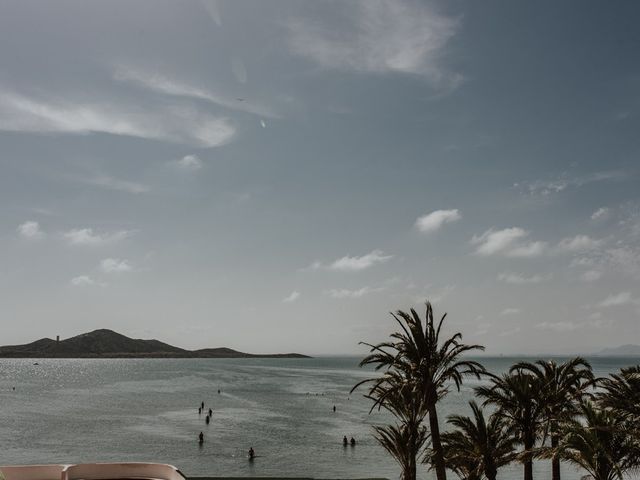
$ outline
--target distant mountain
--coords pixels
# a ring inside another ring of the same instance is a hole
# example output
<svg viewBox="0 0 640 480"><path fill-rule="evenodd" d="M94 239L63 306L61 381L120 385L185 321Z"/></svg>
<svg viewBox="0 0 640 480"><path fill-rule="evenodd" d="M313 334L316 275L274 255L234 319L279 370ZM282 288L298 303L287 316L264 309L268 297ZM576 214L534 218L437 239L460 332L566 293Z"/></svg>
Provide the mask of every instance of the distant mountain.
<svg viewBox="0 0 640 480"><path fill-rule="evenodd" d="M295 353L281 354L250 354L227 348L211 348L192 351L173 346L156 340L133 339L108 329L100 329L60 341L44 338L28 344L0 347L0 357L23 358L259 358L264 357L287 358L309 358L304 355Z"/></svg>
<svg viewBox="0 0 640 480"><path fill-rule="evenodd" d="M595 354L598 356L640 356L640 345L631 344L627 344L618 347L610 348L606 348Z"/></svg>

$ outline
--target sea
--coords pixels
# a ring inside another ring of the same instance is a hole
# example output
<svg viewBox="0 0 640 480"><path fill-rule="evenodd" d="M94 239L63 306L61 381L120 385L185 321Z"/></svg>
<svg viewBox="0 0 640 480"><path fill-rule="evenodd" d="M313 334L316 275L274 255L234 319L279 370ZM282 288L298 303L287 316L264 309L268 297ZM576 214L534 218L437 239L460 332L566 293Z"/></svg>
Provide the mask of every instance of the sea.
<svg viewBox="0 0 640 480"><path fill-rule="evenodd" d="M363 396L365 390L350 391L355 384L376 374L371 370L358 367L359 357L320 357L300 359L0 359L0 465L132 461L169 463L175 465L187 476L242 477L308 477L328 479L379 478L398 479L400 469L372 436L372 425L388 423L391 417L383 412L371 411L371 402ZM458 393L455 389L439 404L440 429L446 429L446 417L451 414L470 414L468 402L473 399L473 388L482 382L469 378ZM638 363L638 358L589 358L596 376L605 376L626 366ZM505 357L493 358L479 358L489 371L500 374L522 358ZM522 479L522 466L516 464L500 470L499 479ZM549 462L537 462L535 466L535 479L551 479ZM562 479L577 480L585 473L563 464ZM213 411L210 423L205 424L205 413L197 413L201 402ZM418 473L419 479L435 479L435 474L422 465ZM343 436L355 438L356 446L343 446ZM254 447L257 456L252 462L247 459L247 450ZM205 441L199 446L198 435L202 430Z"/></svg>

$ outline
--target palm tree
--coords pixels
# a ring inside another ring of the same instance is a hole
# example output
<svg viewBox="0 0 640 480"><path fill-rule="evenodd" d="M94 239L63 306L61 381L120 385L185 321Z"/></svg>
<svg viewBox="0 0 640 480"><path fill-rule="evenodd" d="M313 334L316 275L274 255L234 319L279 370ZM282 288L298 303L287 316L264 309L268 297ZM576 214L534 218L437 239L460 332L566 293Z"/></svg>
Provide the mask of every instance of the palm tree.
<svg viewBox="0 0 640 480"><path fill-rule="evenodd" d="M587 391L595 382L593 373L590 364L582 358L577 357L564 363L559 364L552 360L547 361L539 360L534 363L522 362L512 366L512 371L522 370L530 373L536 377L540 389L546 433L550 436L552 450L558 447L560 435L559 428L560 423L575 417L579 410L579 405L584 397L588 395ZM560 459L552 456L552 480L560 480Z"/></svg>
<svg viewBox="0 0 640 480"><path fill-rule="evenodd" d="M432 459L436 472L437 480L446 480L446 473L437 413L437 403L449 392L452 383L459 391L465 375L474 375L478 377L485 372L484 366L475 361L461 359L462 354L475 349L484 350L481 345L468 345L461 343L462 335L458 333L441 342L440 337L441 330L446 314L443 315L437 325L434 322L432 305L427 301L424 326L418 313L412 308L409 313L401 311L391 314L400 327L400 331L392 334L390 341L375 345L363 343L370 347L370 354L361 361L360 366L374 364L377 370L400 372L405 382L409 384L414 395L421 397L428 412L433 454ZM374 378L359 383L353 389L364 383L381 381Z"/></svg>
<svg viewBox="0 0 640 480"><path fill-rule="evenodd" d="M537 440L541 437L544 416L544 405L539 397L541 393L539 383L535 376L523 370L515 370L500 376L491 375L491 385L476 387L476 394L480 397L485 399L484 404L494 404L497 408L495 414L504 421L506 426L513 435L517 443L522 444L524 449L521 456L524 466L524 480L533 480L533 470L532 451Z"/></svg>
<svg viewBox="0 0 640 480"><path fill-rule="evenodd" d="M416 480L416 475L417 455L428 439L428 433L426 427L422 426L415 426L404 424L399 425L373 426L375 432L374 436L379 443L387 450L400 465L402 471L401 480Z"/></svg>
<svg viewBox="0 0 640 480"><path fill-rule="evenodd" d="M598 394L598 402L603 407L612 410L619 416L626 420L632 428L636 430L636 435L640 429L640 365L630 367L622 368L619 374L612 374L610 378L605 378L600 380L600 384L603 388L602 392Z"/></svg>
<svg viewBox="0 0 640 480"><path fill-rule="evenodd" d="M509 463L515 458L514 449L517 441L505 428L504 420L498 415L490 415L488 423L485 419L482 409L473 400L470 404L474 418L458 415L448 417L448 423L452 425L457 429L443 434L442 438L445 460L447 467L453 470L460 476L468 480L479 480L484 474L488 480L496 480L498 468Z"/></svg>
<svg viewBox="0 0 640 480"><path fill-rule="evenodd" d="M549 454L556 456L586 470L594 480L622 480L624 473L636 467L640 453L638 445L625 429L623 424L624 420L608 409L599 409L589 402L585 402L581 408L583 422L574 419L565 424L563 430L563 437L555 452Z"/></svg>
<svg viewBox="0 0 640 480"><path fill-rule="evenodd" d="M370 414L376 407L380 409L384 408L394 416L397 421L396 425L374 426L374 437L391 455L401 466L402 480L416 480L416 472L417 458L428 439L428 432L423 423L427 410L423 399L415 393L412 386L400 372L394 371L388 371L373 383L366 397L374 401Z"/></svg>

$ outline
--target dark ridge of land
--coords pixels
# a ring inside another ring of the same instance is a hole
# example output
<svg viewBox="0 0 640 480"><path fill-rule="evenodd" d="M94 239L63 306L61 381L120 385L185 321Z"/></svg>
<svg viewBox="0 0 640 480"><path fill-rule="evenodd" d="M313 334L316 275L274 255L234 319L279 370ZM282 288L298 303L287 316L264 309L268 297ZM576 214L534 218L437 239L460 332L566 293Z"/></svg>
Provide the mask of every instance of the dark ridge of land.
<svg viewBox="0 0 640 480"><path fill-rule="evenodd" d="M636 356L640 356L640 345L631 344L627 344L616 347L610 348L606 348L594 354L596 356L627 356L631 357Z"/></svg>
<svg viewBox="0 0 640 480"><path fill-rule="evenodd" d="M274 354L252 354L238 351L228 348L211 348L195 350L188 350L177 347L155 340L133 339L108 329L100 329L60 341L44 338L28 344L4 346L0 347L0 358L309 358L308 356L296 353Z"/></svg>

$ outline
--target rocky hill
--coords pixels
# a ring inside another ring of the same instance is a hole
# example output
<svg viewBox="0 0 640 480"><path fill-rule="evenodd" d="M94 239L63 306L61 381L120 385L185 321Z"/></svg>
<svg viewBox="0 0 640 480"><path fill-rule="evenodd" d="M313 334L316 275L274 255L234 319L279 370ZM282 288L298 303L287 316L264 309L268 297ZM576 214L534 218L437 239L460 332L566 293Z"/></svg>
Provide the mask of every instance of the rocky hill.
<svg viewBox="0 0 640 480"><path fill-rule="evenodd" d="M627 344L618 347L610 348L606 348L602 350L595 355L599 356L640 356L640 345L631 344Z"/></svg>
<svg viewBox="0 0 640 480"><path fill-rule="evenodd" d="M21 358L251 358L261 357L294 358L306 358L305 355L292 353L288 354L252 354L241 352L228 348L210 348L191 351L174 346L155 340L133 339L108 329L100 329L60 341L44 338L28 344L0 347L0 357Z"/></svg>

